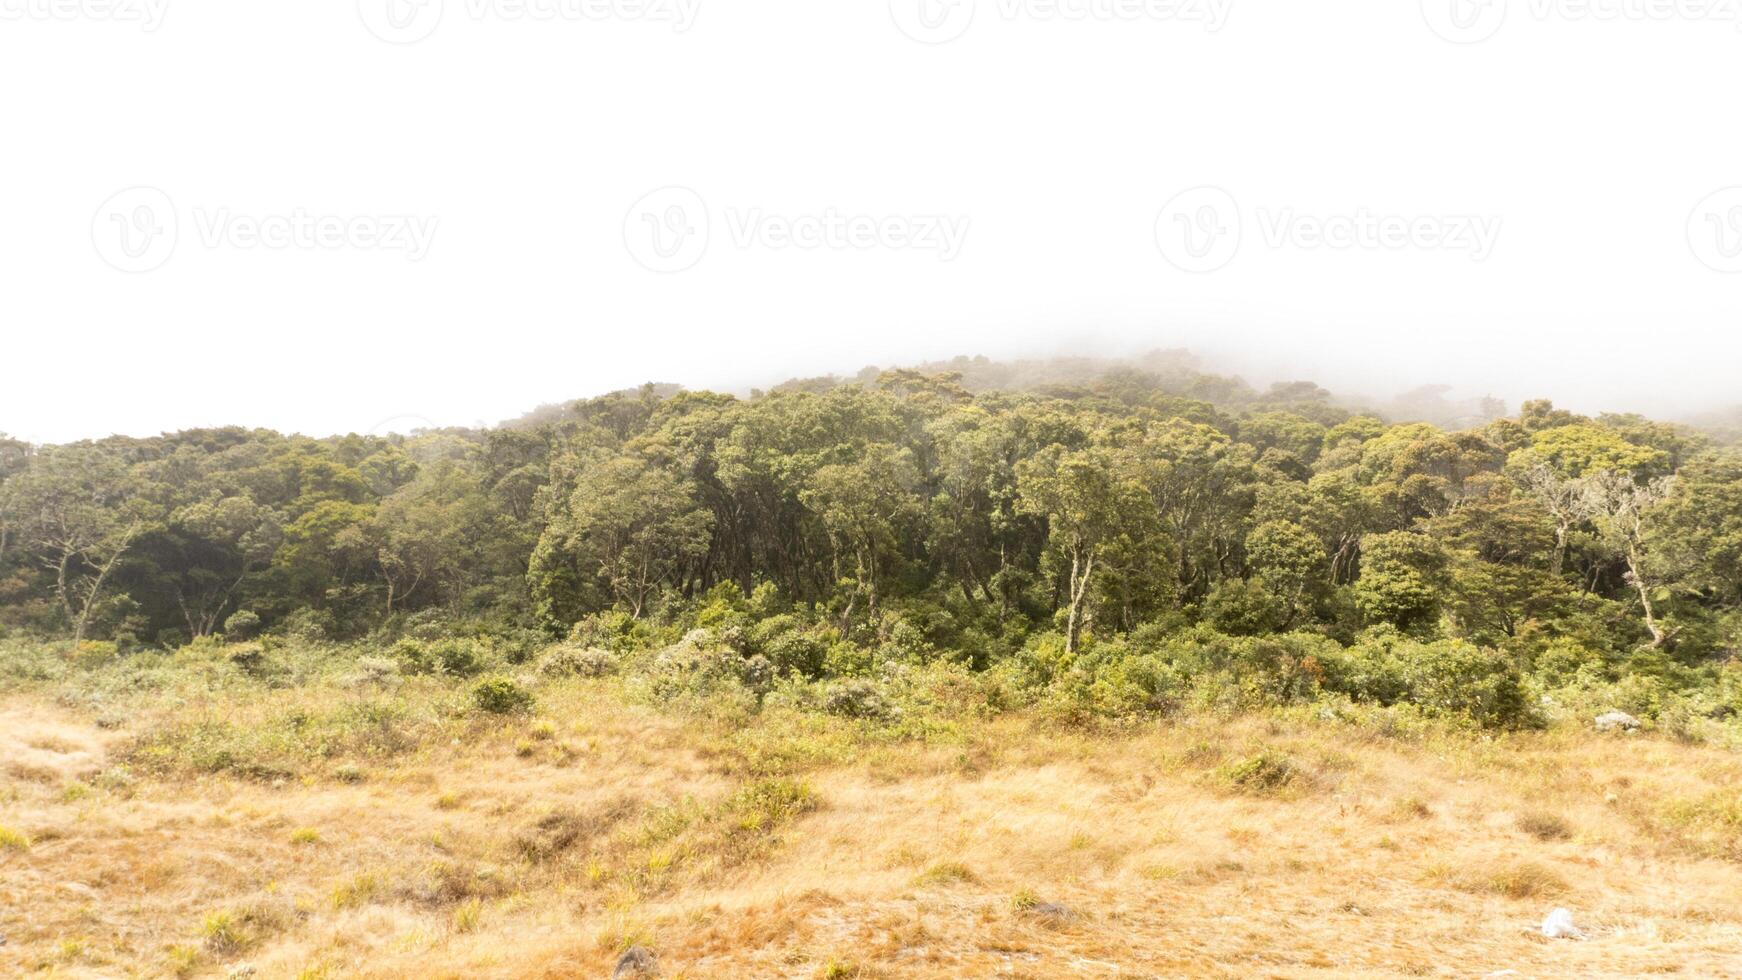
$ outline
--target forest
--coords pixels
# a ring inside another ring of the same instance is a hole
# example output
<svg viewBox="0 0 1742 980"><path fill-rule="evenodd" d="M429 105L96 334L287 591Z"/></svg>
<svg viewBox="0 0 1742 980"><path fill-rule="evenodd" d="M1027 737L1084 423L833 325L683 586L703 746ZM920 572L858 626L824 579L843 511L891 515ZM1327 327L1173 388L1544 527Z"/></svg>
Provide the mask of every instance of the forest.
<svg viewBox="0 0 1742 980"><path fill-rule="evenodd" d="M1286 702L1326 695L1506 728L1537 724L1552 691L1576 692L1649 718L1725 719L1742 707L1742 456L1720 433L1624 414L1580 415L1531 400L1512 413L1491 399L1462 407L1431 398L1366 408L1304 381L1257 390L1175 351L1123 363L969 361L791 382L743 397L654 385L544 409L493 428L317 438L232 427L47 446L0 440L0 630L122 657L214 639L373 644L415 668L456 672L528 662L556 642L617 654L666 649L705 629L712 658L682 679L722 673L754 695L786 679L828 683L843 711L881 711L877 684L889 671L940 663L1001 681L1012 697L1084 723L1164 713L1189 703Z"/></svg>

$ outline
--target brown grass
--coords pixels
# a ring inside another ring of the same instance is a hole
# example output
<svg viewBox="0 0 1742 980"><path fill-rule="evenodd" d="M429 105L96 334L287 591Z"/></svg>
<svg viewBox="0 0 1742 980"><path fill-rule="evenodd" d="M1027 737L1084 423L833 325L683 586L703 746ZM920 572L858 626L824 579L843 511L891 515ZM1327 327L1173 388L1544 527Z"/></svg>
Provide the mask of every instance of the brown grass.
<svg viewBox="0 0 1742 980"><path fill-rule="evenodd" d="M1098 739L1038 730L1018 717L979 723L953 744L867 742L844 753L821 750L786 718L718 726L624 704L605 681L541 691L539 718L487 724L361 763L362 781L330 778L338 763L288 778L116 774L130 741L169 719L138 718L120 735L36 697L0 706L0 754L28 770L0 774L0 823L29 844L0 850L0 976L220 976L245 963L260 977L605 977L621 950L640 944L656 952L665 977L1479 976L1508 968L1527 976L1742 976L1742 866L1735 861L1737 759L1720 750L1641 738L1625 746L1574 732L1399 743L1327 722L1189 719L1133 737ZM1547 942L1531 930L1557 904L1571 909L1592 940Z"/></svg>

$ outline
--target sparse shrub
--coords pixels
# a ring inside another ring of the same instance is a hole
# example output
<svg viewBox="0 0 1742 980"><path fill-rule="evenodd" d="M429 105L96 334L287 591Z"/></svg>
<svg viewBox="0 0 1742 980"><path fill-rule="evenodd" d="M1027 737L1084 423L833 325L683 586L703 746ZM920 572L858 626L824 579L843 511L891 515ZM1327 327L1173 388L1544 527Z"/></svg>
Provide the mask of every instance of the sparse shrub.
<svg viewBox="0 0 1742 980"><path fill-rule="evenodd" d="M335 779L341 782L354 784L364 782L365 774L361 767L353 763L343 763L334 769L333 774Z"/></svg>
<svg viewBox="0 0 1742 980"><path fill-rule="evenodd" d="M915 878L915 885L923 887L936 886L944 886L967 883L974 883L979 880L978 876L965 865L958 862L942 862L932 866Z"/></svg>
<svg viewBox="0 0 1742 980"><path fill-rule="evenodd" d="M465 934L475 931L481 919L482 907L482 901L476 897L464 902L454 910L452 917L452 927L455 932Z"/></svg>
<svg viewBox="0 0 1742 980"><path fill-rule="evenodd" d="M400 681L400 660L379 657L361 657L355 663L356 671L350 678L350 683L357 686L389 687Z"/></svg>
<svg viewBox="0 0 1742 980"><path fill-rule="evenodd" d="M555 677L572 676L595 678L615 673L618 668L618 658L605 649L579 647L572 644L565 644L548 653L538 664L538 671L542 674Z"/></svg>
<svg viewBox="0 0 1742 980"><path fill-rule="evenodd" d="M320 843L322 838L317 829L305 827L296 829L290 836L290 840L293 845L311 845Z"/></svg>
<svg viewBox="0 0 1742 980"><path fill-rule="evenodd" d="M176 944L169 947L166 952L166 958L171 972L177 976L185 976L197 969L200 958L200 951L195 947L183 944Z"/></svg>
<svg viewBox="0 0 1742 980"><path fill-rule="evenodd" d="M329 898L329 903L334 910L342 910L361 906L373 900L381 889L381 881L375 874L368 872L360 872L335 887Z"/></svg>
<svg viewBox="0 0 1742 980"><path fill-rule="evenodd" d="M1514 900L1556 895L1565 892L1568 887L1564 879L1551 869L1533 862L1519 862L1469 866L1452 869L1439 869L1436 874L1461 890L1497 894Z"/></svg>
<svg viewBox="0 0 1742 980"><path fill-rule="evenodd" d="M494 677L479 681L471 688L471 701L476 708L487 713L502 715L523 713L531 709L535 701L534 695L515 680L507 677Z"/></svg>
<svg viewBox="0 0 1742 980"><path fill-rule="evenodd" d="M883 720L893 717L897 712L874 683L863 679L849 679L831 684L823 700L824 710L829 714L854 719Z"/></svg>
<svg viewBox="0 0 1742 980"><path fill-rule="evenodd" d="M1219 773L1224 782L1241 792L1260 795L1276 793L1296 783L1303 776L1300 768L1287 756L1268 750L1223 767Z"/></svg>
<svg viewBox="0 0 1742 980"><path fill-rule="evenodd" d="M31 840L26 834L6 826L0 826L0 851L15 851L20 852L28 850L31 846Z"/></svg>
<svg viewBox="0 0 1742 980"><path fill-rule="evenodd" d="M402 664L405 670L414 673L429 673L461 677L473 676L483 669L487 657L479 641L469 638L451 637L430 642L409 638L400 641L391 649L392 656Z"/></svg>
<svg viewBox="0 0 1742 980"><path fill-rule="evenodd" d="M226 955L247 946L248 938L239 917L228 911L214 911L204 916L201 926L201 932L206 948L219 955Z"/></svg>
<svg viewBox="0 0 1742 980"><path fill-rule="evenodd" d="M613 611L589 616L575 623L569 631L568 642L583 649L598 648L617 653L627 652L629 645L629 639L636 626L636 620L626 613Z"/></svg>
<svg viewBox="0 0 1742 980"><path fill-rule="evenodd" d="M1557 815L1541 811L1531 811L1518 816L1516 822L1520 830L1539 840L1546 841L1566 840L1572 836L1572 830L1566 821Z"/></svg>

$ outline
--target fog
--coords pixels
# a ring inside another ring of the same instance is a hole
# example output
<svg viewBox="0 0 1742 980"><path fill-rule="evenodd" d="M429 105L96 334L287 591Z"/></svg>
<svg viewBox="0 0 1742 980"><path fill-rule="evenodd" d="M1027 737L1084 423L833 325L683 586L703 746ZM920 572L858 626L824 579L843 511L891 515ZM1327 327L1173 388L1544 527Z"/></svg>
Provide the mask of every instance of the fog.
<svg viewBox="0 0 1742 980"><path fill-rule="evenodd" d="M1551 398L1572 408L1681 416L1742 402L1732 378L1742 358L1742 129L1733 124L1735 22L1648 4L1597 17L1584 5L1489 3L1504 19L1447 22L1438 3L1029 4L1010 0L522 5L469 0L283 5L131 2L16 5L0 24L0 79L16 94L0 111L14 148L0 195L0 429L40 442L235 423L317 434L495 422L549 404L655 380L736 391L788 378L968 356L1120 355L1183 346L1256 384L1301 378L1368 399L1441 383L1456 397Z"/></svg>

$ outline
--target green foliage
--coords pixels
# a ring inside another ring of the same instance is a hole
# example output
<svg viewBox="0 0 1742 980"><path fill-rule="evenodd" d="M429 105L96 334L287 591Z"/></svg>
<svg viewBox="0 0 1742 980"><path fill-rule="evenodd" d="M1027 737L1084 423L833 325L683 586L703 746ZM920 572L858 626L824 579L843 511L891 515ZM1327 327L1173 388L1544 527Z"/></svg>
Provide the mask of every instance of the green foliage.
<svg viewBox="0 0 1742 980"><path fill-rule="evenodd" d="M535 702L534 694L512 678L494 677L480 680L472 686L470 694L472 703L478 710L488 713L502 715L524 713L530 711Z"/></svg>
<svg viewBox="0 0 1742 980"><path fill-rule="evenodd" d="M1136 369L962 361L939 373L903 370L800 382L749 398L651 388L558 406L505 426L400 437L312 438L221 428L37 449L0 438L0 636L69 639L65 647L23 642L0 653L0 679L19 684L70 678L123 691L179 672L209 685L291 686L323 674L368 698L409 688L466 690L456 682L525 664L542 677L616 677L639 698L731 717L783 703L917 732L954 709L1021 702L1064 724L1128 723L1195 706L1234 710L1330 702L1502 728L1530 724L1534 696L1550 694L1549 715L1615 705L1679 732L1699 733L1739 710L1730 663L1742 645L1742 457L1686 429L1629 415L1580 416L1534 401L1506 420L1488 403L1454 406L1428 391L1399 401L1409 424L1353 414L1317 385L1287 382L1262 392L1160 355ZM242 732L221 718L139 748L152 764L277 776L306 772L311 745L343 754L369 740L317 712L301 729L275 718Z"/></svg>

